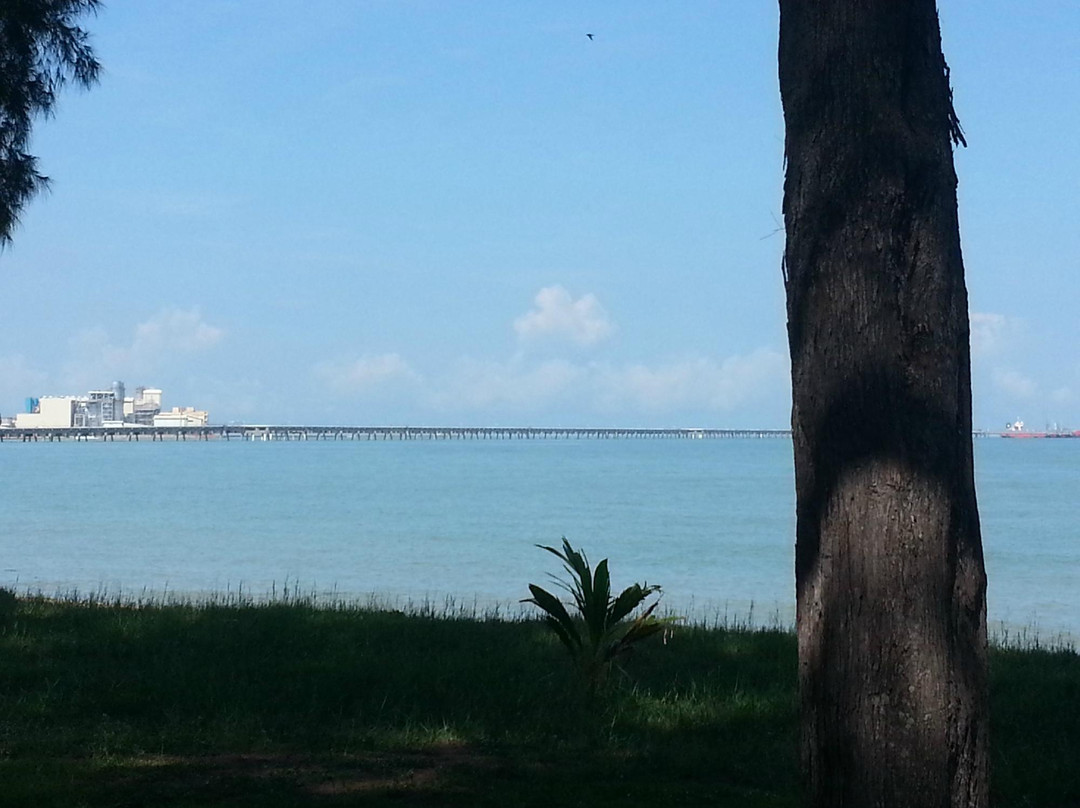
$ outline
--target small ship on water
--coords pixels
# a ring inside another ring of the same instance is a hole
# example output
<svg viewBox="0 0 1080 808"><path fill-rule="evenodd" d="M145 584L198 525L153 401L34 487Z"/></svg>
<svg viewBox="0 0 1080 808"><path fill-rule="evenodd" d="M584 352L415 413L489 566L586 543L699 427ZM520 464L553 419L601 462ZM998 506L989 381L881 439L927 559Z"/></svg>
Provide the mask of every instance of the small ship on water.
<svg viewBox="0 0 1080 808"><path fill-rule="evenodd" d="M1037 438L1080 438L1080 430L1064 430L1054 429L1041 432L1029 431L1025 429L1025 425L1023 421L1018 419L1014 422L1007 424L1004 432L999 435L1004 438L1018 438L1022 439Z"/></svg>

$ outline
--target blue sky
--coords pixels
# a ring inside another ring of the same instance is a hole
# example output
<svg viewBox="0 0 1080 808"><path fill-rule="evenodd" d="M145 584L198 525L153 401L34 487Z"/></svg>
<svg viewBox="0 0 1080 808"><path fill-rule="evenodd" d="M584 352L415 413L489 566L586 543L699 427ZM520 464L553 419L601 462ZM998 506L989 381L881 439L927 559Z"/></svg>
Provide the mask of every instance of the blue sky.
<svg viewBox="0 0 1080 808"><path fill-rule="evenodd" d="M780 261L783 125L776 78L777 9L775 2L517 2L413 0L113 0L88 26L104 70L99 87L62 96L54 119L38 122L32 148L54 185L28 207L12 246L0 254L0 414L11 415L29 395L78 393L113 381L164 388L166 404L206 408L213 422L784 427L789 420L789 383ZM1080 5L1070 0L943 2L943 39L969 148L957 151L962 231L972 313L976 426L997 429L1014 419L1080 428L1079 271Z"/></svg>

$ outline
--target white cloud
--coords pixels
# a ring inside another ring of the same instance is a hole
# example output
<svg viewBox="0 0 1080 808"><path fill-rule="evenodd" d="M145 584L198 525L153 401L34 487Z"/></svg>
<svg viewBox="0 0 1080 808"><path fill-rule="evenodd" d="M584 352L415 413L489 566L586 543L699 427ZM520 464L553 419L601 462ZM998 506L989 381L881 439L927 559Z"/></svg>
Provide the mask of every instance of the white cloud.
<svg viewBox="0 0 1080 808"><path fill-rule="evenodd" d="M29 366L23 356L19 355L0 356L0 401L6 402L11 401L20 402L27 397L42 395L47 383L47 374ZM2 413L5 417L14 414L6 411Z"/></svg>
<svg viewBox="0 0 1080 808"><path fill-rule="evenodd" d="M145 322L137 325L135 338L130 350L135 357L157 357L166 352L196 353L206 350L219 342L223 334L221 329L210 325L203 321L198 309L182 310L174 308L163 310Z"/></svg>
<svg viewBox="0 0 1080 808"><path fill-rule="evenodd" d="M996 313L982 312L971 312L969 316L971 348L973 357L978 358L1002 354L1012 347L1021 329L1021 322L1015 318Z"/></svg>
<svg viewBox="0 0 1080 808"><path fill-rule="evenodd" d="M594 295L589 293L576 300L560 285L542 288L535 296L535 308L514 320L514 328L520 339L531 339L541 337L553 337L567 339L581 345L592 345L607 338L614 333L615 327Z"/></svg>
<svg viewBox="0 0 1080 808"><path fill-rule="evenodd" d="M1017 398L1028 399L1032 398L1037 392L1037 385L1032 379L1016 371L1000 368L995 368L992 374L992 381L996 388Z"/></svg>
<svg viewBox="0 0 1080 808"><path fill-rule="evenodd" d="M1065 405L1073 403L1076 399L1075 395L1069 387L1060 387L1052 392L1050 398L1053 403L1059 405Z"/></svg>
<svg viewBox="0 0 1080 808"><path fill-rule="evenodd" d="M515 410L534 409L545 404L577 395L588 372L583 368L565 360L549 360L534 364L523 363L520 359L505 363L462 359L451 370L449 375L440 381L438 388L431 391L431 404L441 409L482 409L494 407L508 407Z"/></svg>
<svg viewBox="0 0 1080 808"><path fill-rule="evenodd" d="M531 362L520 357L508 362L486 362L463 358L428 390L428 402L442 411L472 411L479 414L486 410L526 413L555 408L568 409L594 416L676 415L688 411L728 413L771 397L786 401L785 390L788 384L788 361L784 355L763 348L745 356L733 356L723 360L697 357L660 365L589 363L554 360Z"/></svg>
<svg viewBox="0 0 1080 808"><path fill-rule="evenodd" d="M391 387L399 387L403 384L413 385L421 382L420 377L398 353L387 353L373 356L366 355L354 360L343 362L320 362L314 369L314 374L332 390L338 393L354 395L364 395Z"/></svg>
<svg viewBox="0 0 1080 808"><path fill-rule="evenodd" d="M783 354L767 349L760 349L746 356L732 356L720 361L702 356L653 367L638 364L617 368L605 368L598 375L598 402L607 409L639 409L649 412L670 412L682 409L705 409L718 412L730 412L771 392L779 392L788 382L788 360Z"/></svg>
<svg viewBox="0 0 1080 808"><path fill-rule="evenodd" d="M64 379L74 390L103 385L113 379L148 374L158 370L173 358L201 353L215 346L224 336L223 330L205 322L197 308L185 309L173 308L163 309L137 326L129 344L113 344L106 330L100 326L79 332L70 342L74 359L65 367Z"/></svg>

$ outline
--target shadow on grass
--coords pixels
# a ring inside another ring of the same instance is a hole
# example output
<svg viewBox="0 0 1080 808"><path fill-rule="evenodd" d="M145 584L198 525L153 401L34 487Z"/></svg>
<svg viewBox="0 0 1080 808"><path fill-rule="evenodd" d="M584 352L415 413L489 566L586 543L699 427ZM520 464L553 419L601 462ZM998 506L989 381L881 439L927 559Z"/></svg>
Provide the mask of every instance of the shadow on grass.
<svg viewBox="0 0 1080 808"><path fill-rule="evenodd" d="M590 703L563 659L563 651L540 623L431 617L348 609L320 610L301 605L125 607L28 600L0 633L0 775L10 805L163 806L513 805L612 806L651 797L670 805L790 806L798 804L794 637L782 632L751 632L687 627L639 652L608 694ZM1011 697L1015 683L1076 704L1080 667L1074 653L1045 659L1028 651L995 654L995 729L999 805L1071 805L1080 801L1072 763L1080 754L1078 711ZM1034 785L1028 761L1039 763L1034 777L1058 778ZM1047 739L1032 719L1053 730Z"/></svg>
<svg viewBox="0 0 1080 808"><path fill-rule="evenodd" d="M790 805L794 802L776 796L703 778L683 780L661 776L640 777L632 769L635 761L605 761L601 755L572 759L547 758L535 760L478 753L465 744L446 753L430 750L398 753L306 756L298 753L131 758L119 763L93 765L85 761L56 761L47 768L51 777L43 780L41 767L32 776L18 766L4 766L5 774L15 785L5 791L6 805L63 806L293 806L413 805L418 806L618 806L643 799L666 805Z"/></svg>
<svg viewBox="0 0 1080 808"><path fill-rule="evenodd" d="M1042 807L1053 806L1062 808L1080 806L1080 657L1074 651L1003 648L991 652L991 739L993 759L993 796L997 805Z"/></svg>

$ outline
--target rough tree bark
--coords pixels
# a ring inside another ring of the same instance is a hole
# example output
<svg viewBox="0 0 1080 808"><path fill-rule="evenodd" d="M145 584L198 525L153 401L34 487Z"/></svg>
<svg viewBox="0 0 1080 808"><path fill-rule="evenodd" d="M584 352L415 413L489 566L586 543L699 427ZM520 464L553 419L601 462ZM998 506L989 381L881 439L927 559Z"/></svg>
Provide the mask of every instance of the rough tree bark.
<svg viewBox="0 0 1080 808"><path fill-rule="evenodd" d="M934 0L780 0L779 78L786 125L785 274L792 373L797 509L796 583L804 767L811 806L935 806L988 805L985 578L973 475L968 311L958 227L953 145L963 139L953 108Z"/></svg>

